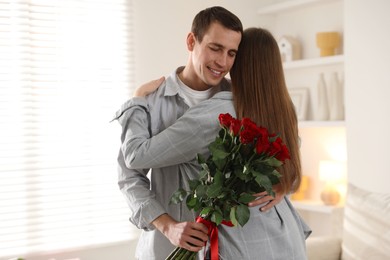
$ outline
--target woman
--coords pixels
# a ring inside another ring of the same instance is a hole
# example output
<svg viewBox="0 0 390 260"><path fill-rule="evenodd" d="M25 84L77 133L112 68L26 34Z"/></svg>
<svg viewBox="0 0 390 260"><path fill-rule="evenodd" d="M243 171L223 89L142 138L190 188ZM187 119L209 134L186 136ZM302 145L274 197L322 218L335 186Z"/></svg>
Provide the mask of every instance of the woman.
<svg viewBox="0 0 390 260"><path fill-rule="evenodd" d="M223 91L217 94L212 98L191 108L171 126L157 135L150 138L147 125L148 108L143 103L143 97L148 90L139 89L136 93L140 98L135 98L133 104L129 109L133 109L132 118L132 125L122 145L122 149L126 165L130 168L160 167L170 165L179 164L183 173L188 173L196 176L199 167L194 159L198 153L207 156L207 145L214 140L219 130L218 117L219 113L228 113L240 119L247 116L257 124L266 127L270 132L279 133L289 149L291 159L287 161L281 170L283 177L278 189L287 194L294 192L299 186L301 179L301 172L297 118L285 83L281 59L277 43L271 34L266 30L259 28L250 28L245 30L234 64L230 72L232 84L232 92ZM305 240L311 232L285 197L282 201L267 212L262 212L255 208L250 208L251 216L247 224L243 227L228 227L223 225L219 226L219 249L220 259L306 259L305 246Z"/></svg>

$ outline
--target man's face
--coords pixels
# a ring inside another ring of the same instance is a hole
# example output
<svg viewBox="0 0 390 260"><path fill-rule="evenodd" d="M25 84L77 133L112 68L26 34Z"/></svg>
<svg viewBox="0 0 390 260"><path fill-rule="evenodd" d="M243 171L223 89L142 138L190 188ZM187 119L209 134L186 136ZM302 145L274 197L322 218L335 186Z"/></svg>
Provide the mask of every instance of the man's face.
<svg viewBox="0 0 390 260"><path fill-rule="evenodd" d="M225 28L219 23L216 22L211 24L204 36L202 42L199 42L193 35L193 44L191 57L193 69L199 85L200 84L207 86L214 86L219 84L223 78L230 70L234 62L236 54L241 38L241 33Z"/></svg>

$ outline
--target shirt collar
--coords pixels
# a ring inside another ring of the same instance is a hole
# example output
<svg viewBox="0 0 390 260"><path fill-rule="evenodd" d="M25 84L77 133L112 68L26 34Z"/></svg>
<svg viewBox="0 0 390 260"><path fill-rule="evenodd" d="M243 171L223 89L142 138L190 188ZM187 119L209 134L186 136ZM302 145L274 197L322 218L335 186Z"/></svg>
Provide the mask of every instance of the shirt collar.
<svg viewBox="0 0 390 260"><path fill-rule="evenodd" d="M178 76L177 76L184 68L184 66L182 66L178 68L173 72L171 73L169 77L166 78L166 86L164 94L166 96L171 96L178 95L180 90L180 85L178 81ZM220 84L221 90L222 91L230 91L230 81L231 80L224 78Z"/></svg>
<svg viewBox="0 0 390 260"><path fill-rule="evenodd" d="M178 81L177 74L181 72L184 68L184 66L178 68L173 72L172 72L170 76L166 78L166 86L164 95L167 96L173 96L178 94L179 92L180 85Z"/></svg>

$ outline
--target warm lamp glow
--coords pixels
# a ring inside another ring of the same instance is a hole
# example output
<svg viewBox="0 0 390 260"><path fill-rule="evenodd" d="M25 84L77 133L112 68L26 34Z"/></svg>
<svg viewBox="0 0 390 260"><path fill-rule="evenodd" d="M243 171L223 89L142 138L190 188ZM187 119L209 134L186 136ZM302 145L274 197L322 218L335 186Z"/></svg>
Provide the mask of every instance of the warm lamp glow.
<svg viewBox="0 0 390 260"><path fill-rule="evenodd" d="M346 164L345 162L337 161L320 161L319 166L319 177L321 181L330 182L337 182L342 180L345 179L346 175Z"/></svg>
<svg viewBox="0 0 390 260"><path fill-rule="evenodd" d="M345 180L346 176L346 163L338 161L320 161L319 168L319 176L320 180L326 182L324 190L321 193L321 198L325 205L333 205L337 204L340 200L340 194L335 187L341 181Z"/></svg>
<svg viewBox="0 0 390 260"><path fill-rule="evenodd" d="M305 194L308 189L309 185L309 180L308 176L304 176L303 174L300 185L298 189L295 193L292 194L291 198L294 200L301 200L305 199Z"/></svg>

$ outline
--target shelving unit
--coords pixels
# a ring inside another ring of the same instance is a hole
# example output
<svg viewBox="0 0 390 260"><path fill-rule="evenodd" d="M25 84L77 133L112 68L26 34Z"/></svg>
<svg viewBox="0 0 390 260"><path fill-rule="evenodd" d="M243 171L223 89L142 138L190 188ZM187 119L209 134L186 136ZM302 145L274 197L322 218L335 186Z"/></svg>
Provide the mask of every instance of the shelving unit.
<svg viewBox="0 0 390 260"><path fill-rule="evenodd" d="M268 28L278 40L280 36L288 35L297 39L301 44L301 59L290 61L283 64L287 86L292 89L297 88L309 88L309 106L305 120L312 121L315 117L318 97L317 96L317 90L318 74L324 72L325 78L333 72L337 72L341 81L343 77L344 56L342 53L342 48L338 48L338 53L334 56L320 57L318 48L316 44L315 36L317 32L334 30L338 31L342 34L342 25L343 21L342 16L342 4L343 0L286 0L262 6L258 9L258 13L262 20L262 24ZM317 122L322 127L340 125L340 121L335 123L314 121L310 123L303 123L302 125L310 125L311 128Z"/></svg>
<svg viewBox="0 0 390 260"><path fill-rule="evenodd" d="M342 55L334 55L336 56L332 56L317 58L308 59L296 60L292 61L283 63L283 68L286 70L298 69L302 68L315 67L330 65L342 64L344 61L344 56Z"/></svg>
<svg viewBox="0 0 390 260"><path fill-rule="evenodd" d="M334 71L342 81L344 69L344 62L343 47L339 48L335 56L320 57L320 53L316 43L316 33L323 31L337 31L343 34L343 0L285 0L270 4L260 6L257 11L261 25L271 31L277 40L283 36L291 36L301 42L301 59L283 63L285 73L286 83L289 89L309 88L309 107L307 120L299 122L300 136L302 141L301 146L301 153L303 174L309 177L309 188L306 194L309 200L301 201L292 201L294 206L313 230L313 236L330 235L341 235L342 225L343 205L327 206L320 201L320 192L325 184L318 179L318 165L321 160L334 160L346 158L345 121L314 121L318 98L317 91L318 75L324 73L326 82Z"/></svg>
<svg viewBox="0 0 390 260"><path fill-rule="evenodd" d="M299 123L299 127L302 128L311 128L320 127L318 128L325 127L345 127L345 121L300 121Z"/></svg>

